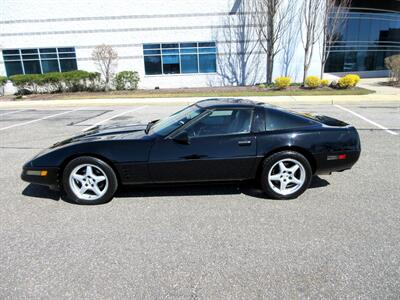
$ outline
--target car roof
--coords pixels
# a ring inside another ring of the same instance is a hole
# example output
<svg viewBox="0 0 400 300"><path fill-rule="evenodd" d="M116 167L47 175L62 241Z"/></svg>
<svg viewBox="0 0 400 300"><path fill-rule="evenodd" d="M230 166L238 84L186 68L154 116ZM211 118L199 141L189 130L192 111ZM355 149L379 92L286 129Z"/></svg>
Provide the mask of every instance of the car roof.
<svg viewBox="0 0 400 300"><path fill-rule="evenodd" d="M288 115L295 116L302 119L311 120L314 122L320 122L314 118L311 117L304 114L293 111L277 106L263 102L257 102L250 100L246 99L230 98L210 98L212 99L207 99L196 102L195 104L199 107L207 109L224 108L249 108L260 107L265 110L274 111L278 111Z"/></svg>
<svg viewBox="0 0 400 300"><path fill-rule="evenodd" d="M265 103L257 103L257 102L245 99L229 98L210 98L212 99L207 99L196 102L196 105L203 108L225 108L229 107L230 108L234 107L243 108L252 108L256 106Z"/></svg>

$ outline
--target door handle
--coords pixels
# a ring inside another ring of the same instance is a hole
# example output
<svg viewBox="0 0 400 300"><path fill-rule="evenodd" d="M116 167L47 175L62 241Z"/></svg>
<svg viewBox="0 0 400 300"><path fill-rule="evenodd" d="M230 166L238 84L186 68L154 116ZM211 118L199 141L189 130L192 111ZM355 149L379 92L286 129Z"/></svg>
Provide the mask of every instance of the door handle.
<svg viewBox="0 0 400 300"><path fill-rule="evenodd" d="M241 146L250 146L252 142L249 140L245 140L243 141L238 141L238 145Z"/></svg>

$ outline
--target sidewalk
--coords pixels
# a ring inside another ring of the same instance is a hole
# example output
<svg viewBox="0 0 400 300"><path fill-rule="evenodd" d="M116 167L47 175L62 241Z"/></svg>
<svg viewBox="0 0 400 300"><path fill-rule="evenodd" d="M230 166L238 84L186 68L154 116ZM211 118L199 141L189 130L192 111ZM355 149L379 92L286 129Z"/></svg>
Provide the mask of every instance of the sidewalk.
<svg viewBox="0 0 400 300"><path fill-rule="evenodd" d="M58 107L113 106L150 105L187 105L205 99L204 97L193 97L189 98L125 98L103 99L79 99L57 100L20 100L0 102L0 109L21 108L35 108ZM397 102L400 106L400 94L370 94L357 96L353 95L337 96L286 96L264 97L242 97L244 98L259 102L269 103L278 105L287 103L326 104L362 103L385 102Z"/></svg>
<svg viewBox="0 0 400 300"><path fill-rule="evenodd" d="M381 83L389 81L388 80L388 78L364 78L366 79L361 79L358 85L359 86L366 89L372 90L376 92L376 94L383 95L396 95L400 96L400 88L398 87L394 87L382 85Z"/></svg>

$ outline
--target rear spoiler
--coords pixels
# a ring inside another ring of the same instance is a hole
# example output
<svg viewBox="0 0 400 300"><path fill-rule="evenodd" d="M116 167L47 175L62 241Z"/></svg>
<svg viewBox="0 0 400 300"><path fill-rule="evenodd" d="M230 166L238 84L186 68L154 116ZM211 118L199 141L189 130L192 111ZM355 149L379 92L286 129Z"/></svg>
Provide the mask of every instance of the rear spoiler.
<svg viewBox="0 0 400 300"><path fill-rule="evenodd" d="M316 120L324 124L329 126L344 127L348 126L349 124L345 122L328 116L322 115L316 115L315 117L314 115L314 120Z"/></svg>

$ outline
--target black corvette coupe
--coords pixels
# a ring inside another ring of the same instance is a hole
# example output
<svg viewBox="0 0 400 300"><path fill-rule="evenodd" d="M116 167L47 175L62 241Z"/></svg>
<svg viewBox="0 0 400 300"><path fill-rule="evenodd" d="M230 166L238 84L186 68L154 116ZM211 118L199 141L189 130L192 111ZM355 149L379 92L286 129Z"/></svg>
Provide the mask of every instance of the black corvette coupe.
<svg viewBox="0 0 400 300"><path fill-rule="evenodd" d="M129 185L154 183L205 182L259 179L264 192L270 197L278 199L289 199L297 197L307 189L314 174L323 174L350 169L360 157L360 142L358 134L354 127L336 119L328 117L294 113L277 107L240 99L208 99L196 103L164 119L150 122L146 125L132 125L95 128L83 134L58 143L41 153L23 166L22 179L32 183L46 185L56 189L63 189L70 200L82 204L98 204L110 201L119 185Z"/></svg>

